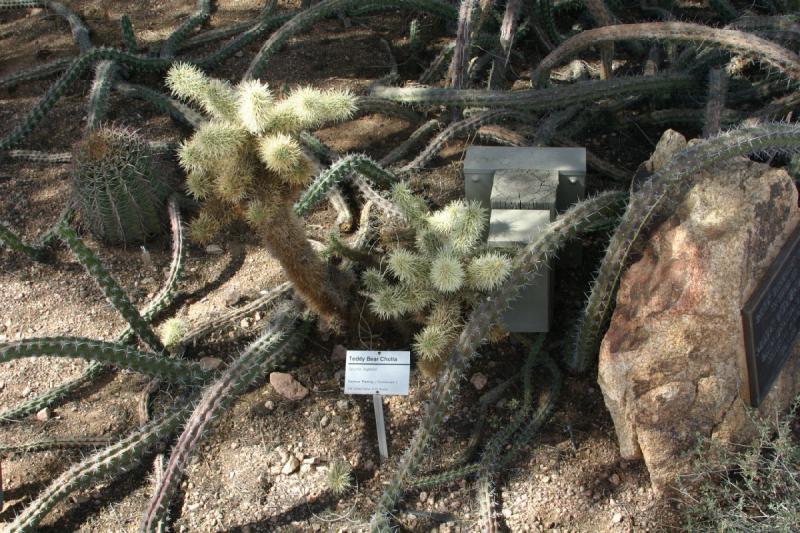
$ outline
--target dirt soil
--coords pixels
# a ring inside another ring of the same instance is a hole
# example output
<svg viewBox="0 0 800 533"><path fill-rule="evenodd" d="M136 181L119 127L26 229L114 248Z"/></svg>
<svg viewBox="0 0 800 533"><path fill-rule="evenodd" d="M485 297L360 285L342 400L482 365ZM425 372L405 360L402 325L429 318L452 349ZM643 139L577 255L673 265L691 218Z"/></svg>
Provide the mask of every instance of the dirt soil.
<svg viewBox="0 0 800 533"><path fill-rule="evenodd" d="M391 468L412 434L432 385L413 370L409 396L386 398L391 465L380 466L370 397L343 395L343 361L332 356L335 347L403 349L379 331L360 330L352 339L313 334L289 372L311 392L301 401L286 401L265 382L249 391L216 424L189 467L172 514L175 531L362 531ZM612 426L593 376L583 378L567 377L555 415L499 480L498 497L504 522L510 531L619 532L670 530L677 522L668 504L653 497L643 465L621 461ZM69 252L61 248L52 264L33 263L17 253L0 250L0 342L40 336L70 335L112 340L125 324ZM413 14L392 12L346 21L329 19L293 39L270 64L264 78L273 87L298 84L345 87L360 92L389 72L389 59L379 39L402 49ZM191 246L181 293L170 312L194 323L244 303L284 280L280 268L251 237L233 234L217 242L222 254ZM138 424L136 406L149 379L132 372L109 372L48 413L0 427L0 444L9 445L56 437L124 435ZM150 462L122 478L77 493L54 509L42 523L42 531L135 532L153 488ZM0 161L0 218L32 241L55 220L69 195L69 165L33 163L7 159ZM0 76L77 53L64 20L41 9L0 10ZM157 44L196 7L191 0L99 1L64 0L90 26L94 43L121 46L118 19L129 15L142 45ZM474 405L479 395L518 372L525 351L511 341L485 348L474 370L488 376L488 387L479 393L468 381L425 467L439 470L467 444L475 416ZM475 483L463 480L437 489L408 493L398 518L405 531L473 531L476 525ZM88 451L54 451L8 455L2 462L5 501L0 520L10 521L40 490ZM161 288L169 262L168 237L147 244L148 259L140 247L109 248L87 237L89 243L139 307ZM6 363L0 368L0 404L4 409L82 373L85 362L38 357ZM420 124L382 115L370 115L316 133L337 152L364 152L379 159ZM83 133L90 76L84 76L20 147L55 152L67 151ZM582 265L559 265L553 339L566 338L582 301L592 262L598 258L598 243L590 242ZM191 133L141 102L112 98L108 121L134 127L152 140L178 141ZM463 142L455 142L412 181L436 205L458 197L463 186L459 173ZM195 346L186 356L233 358L255 334L264 317L259 313ZM0 91L0 135L8 134L52 82L52 78ZM632 140L623 133L591 137L592 145L611 161L633 169L648 153L627 149ZM254 18L261 6L256 0L219 1L207 29ZM325 486L325 468L336 458L350 462L358 482L343 498L334 497ZM212 74L238 80L261 43L250 46ZM321 207L308 220L310 237L323 241L336 216L331 207ZM433 48L417 58L400 58L401 77L414 80L435 54ZM432 44L450 30L423 16L423 28ZM490 412L489 427L498 428L510 414L504 402ZM280 473L292 454L303 464L296 473ZM554 356L567 344L554 339L547 347ZM299 2L280 1L279 9L295 8Z"/></svg>

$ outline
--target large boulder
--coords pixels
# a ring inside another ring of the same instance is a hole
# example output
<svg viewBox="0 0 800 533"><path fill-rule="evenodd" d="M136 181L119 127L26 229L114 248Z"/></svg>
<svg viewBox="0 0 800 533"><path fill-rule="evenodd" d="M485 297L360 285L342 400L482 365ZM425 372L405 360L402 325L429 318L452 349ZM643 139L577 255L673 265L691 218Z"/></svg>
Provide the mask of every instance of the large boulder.
<svg viewBox="0 0 800 533"><path fill-rule="evenodd" d="M662 223L650 236L640 259L630 266L622 278L611 323L601 346L599 361L599 383L613 419L623 458L645 460L655 491L662 492L688 465L683 453L694 446L699 436L742 442L752 437L754 430L744 395L747 380L741 309L760 282L766 270L800 219L795 185L785 171L736 157L694 177L696 183L670 219ZM800 341L759 409L764 413L787 407L800 391ZM684 144L671 131L658 146L648 169L657 170Z"/></svg>

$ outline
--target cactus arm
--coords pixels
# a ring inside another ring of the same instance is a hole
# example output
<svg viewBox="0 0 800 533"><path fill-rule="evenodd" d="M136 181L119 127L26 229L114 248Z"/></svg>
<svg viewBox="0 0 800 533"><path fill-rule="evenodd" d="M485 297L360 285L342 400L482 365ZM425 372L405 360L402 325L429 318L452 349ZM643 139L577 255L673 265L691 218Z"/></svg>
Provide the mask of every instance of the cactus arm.
<svg viewBox="0 0 800 533"><path fill-rule="evenodd" d="M88 487L101 480L127 472L137 465L140 461L155 445L175 432L189 414L191 403L185 401L182 407L143 426L118 442L93 454L68 470L55 480L8 525L5 531L9 533L29 532L36 529L38 524L57 503L65 499L76 490Z"/></svg>
<svg viewBox="0 0 800 533"><path fill-rule="evenodd" d="M86 368L80 376L47 390L47 391L4 411L0 412L0 423L22 419L42 409L53 405L82 386L92 381L102 373L106 367L98 362L92 361Z"/></svg>
<svg viewBox="0 0 800 533"><path fill-rule="evenodd" d="M96 60L113 60L135 69L148 71L153 70L162 70L170 65L171 60L167 60L130 54L111 48L99 47L92 49L75 59L57 81L50 86L42 97L25 116L21 123L14 127L10 133L0 140L0 151L13 147L31 132L35 127L47 114L68 89Z"/></svg>
<svg viewBox="0 0 800 533"><path fill-rule="evenodd" d="M123 81L117 81L114 85L115 89L124 95L135 98L139 98L148 102L161 111L168 114L176 120L192 128L196 129L203 125L208 120L199 113L185 104L171 97L143 85L133 84Z"/></svg>
<svg viewBox="0 0 800 533"><path fill-rule="evenodd" d="M139 49L132 23L128 15L122 15L119 21L121 36L123 43L127 52L135 54L139 52Z"/></svg>
<svg viewBox="0 0 800 533"><path fill-rule="evenodd" d="M289 282L284 282L241 308L229 311L218 317L215 317L198 324L188 331L180 341L180 345L186 346L197 341L199 339L232 324L238 323L240 319L275 303L275 301L284 298L291 293L292 287Z"/></svg>
<svg viewBox="0 0 800 533"><path fill-rule="evenodd" d="M384 166L390 165L400 160L413 148L434 132L440 129L442 126L441 122L435 119L431 119L420 126L413 132L409 136L405 141L398 145L380 160L380 164Z"/></svg>
<svg viewBox="0 0 800 533"><path fill-rule="evenodd" d="M6 246L10 249L23 254L33 261L42 262L47 261L49 254L48 249L44 246L31 245L24 242L20 237L4 224L0 223L0 243Z"/></svg>
<svg viewBox="0 0 800 533"><path fill-rule="evenodd" d="M631 253L646 230L680 201L691 186L693 177L699 172L712 167L719 162L740 155L777 152L800 153L800 126L789 123L767 123L757 126L747 126L729 131L691 147L676 155L667 165L652 176L632 198L619 226L611 239L595 280L580 322L576 344L568 360L569 367L576 372L584 371L597 353L601 337L610 319L614 296L621 277Z"/></svg>
<svg viewBox="0 0 800 533"><path fill-rule="evenodd" d="M597 100L608 97L620 97L633 94L658 93L668 90L677 91L696 87L697 83L692 77L684 75L658 75L656 76L620 78L609 80L591 80L558 87L513 91L462 90L434 88L411 88L377 87L372 90L372 95L408 104L487 107L502 107L525 108L529 110L549 110Z"/></svg>
<svg viewBox="0 0 800 533"><path fill-rule="evenodd" d="M591 46L623 40L656 39L664 39L681 42L698 42L709 43L748 56L756 55L761 61L775 68L794 81L800 80L800 56L774 43L751 34L735 30L717 29L698 24L678 22L652 22L647 23L612 25L585 31L568 39L541 61L532 75L532 80L541 85L546 83L551 69L568 58Z"/></svg>
<svg viewBox="0 0 800 533"><path fill-rule="evenodd" d="M92 47L89 36L89 30L79 16L67 7L59 2L48 0L4 0L0 2L0 9L17 8L25 8L40 7L48 9L63 18L69 23L73 38L82 53L87 51Z"/></svg>
<svg viewBox="0 0 800 533"><path fill-rule="evenodd" d="M387 184L397 180L389 171L384 169L377 163L367 156L359 154L350 154L336 161L326 169L313 181L295 204L294 213L301 217L322 200L332 187L355 172L367 177L374 182Z"/></svg>
<svg viewBox="0 0 800 533"><path fill-rule="evenodd" d="M181 43L195 27L203 25L210 17L211 0L197 0L197 10L177 27L170 35L163 44L159 53L159 57L166 58L173 57L177 51Z"/></svg>
<svg viewBox="0 0 800 533"><path fill-rule="evenodd" d="M294 13L282 13L266 18L257 24L236 37L216 51L203 58L196 60L197 64L205 68L212 68L218 66L225 60L267 34L271 31L285 23L293 17Z"/></svg>
<svg viewBox="0 0 800 533"><path fill-rule="evenodd" d="M154 353L142 352L123 344L77 337L41 337L0 344L0 363L27 357L49 356L75 358L106 363L175 382L194 382L203 380L207 374L198 363L167 357Z"/></svg>
<svg viewBox="0 0 800 533"><path fill-rule="evenodd" d="M293 36L307 29L320 20L338 12L363 4L363 0L323 0L313 6L296 14L279 28L262 46L256 56L251 62L243 78L244 80L257 79L263 71L268 60L275 55L282 46ZM432 0L383 0L375 3L384 4L391 8L398 7L408 7L412 9L429 11L434 13L448 11L445 3Z"/></svg>
<svg viewBox="0 0 800 533"><path fill-rule="evenodd" d="M25 82L41 79L66 70L72 63L73 59L59 59L48 63L26 69L22 69L0 79L0 88L10 88Z"/></svg>
<svg viewBox="0 0 800 533"><path fill-rule="evenodd" d="M217 380L206 388L194 409L174 447L162 480L151 499L143 517L141 531L150 533L165 514L188 462L212 421L226 409L261 375L272 370L288 355L299 333L305 330L302 326L307 323L299 320L294 310L277 312L272 324L262 336L248 346L244 353L225 369Z"/></svg>
<svg viewBox="0 0 800 533"><path fill-rule="evenodd" d="M479 345L488 335L492 326L498 319L501 313L519 294L523 286L530 283L545 260L556 252L565 241L579 234L586 227L608 217L610 213L619 209L624 197L621 193L605 193L575 205L537 235L533 241L515 258L513 268L505 283L477 307L472 313L449 357L444 371L436 385L421 421L399 463L398 468L380 498L370 526L372 533L387 531L389 527L388 516L393 510L406 482L416 471L457 392L458 386L464 378Z"/></svg>
<svg viewBox="0 0 800 533"><path fill-rule="evenodd" d="M483 125L497 122L514 115L518 111L506 109L493 109L481 112L452 123L431 140L431 142L418 154L416 158L400 169L400 172L408 172L412 170L423 168L428 162L436 156L445 144L447 142L458 135L466 133L471 133Z"/></svg>
<svg viewBox="0 0 800 533"><path fill-rule="evenodd" d="M72 156L70 152L54 153L50 153L32 150L8 150L7 155L12 158L42 163L50 163L55 164L68 163L72 161Z"/></svg>
<svg viewBox="0 0 800 533"><path fill-rule="evenodd" d="M371 96L358 96L356 102L357 111L353 117L357 117L372 114L382 114L399 118L411 123L419 123L423 118L417 113L408 107L400 105L394 101L378 98Z"/></svg>
<svg viewBox="0 0 800 533"><path fill-rule="evenodd" d="M453 53L455 46L455 42L454 40L447 43L439 52L418 79L419 83L427 85L433 83L442 75L447 61Z"/></svg>
<svg viewBox="0 0 800 533"><path fill-rule="evenodd" d="M52 439L36 441L20 445L6 446L0 446L0 455L12 453L29 453L47 451L55 449L64 449L98 447L110 446L113 442L111 439L100 437L73 437L71 438Z"/></svg>
<svg viewBox="0 0 800 533"><path fill-rule="evenodd" d="M112 61L104 60L97 63L95 70L95 74L88 100L88 114L86 128L88 132L98 127L106 115L110 90L118 73L118 66Z"/></svg>
<svg viewBox="0 0 800 533"><path fill-rule="evenodd" d="M163 349L161 342L130 301L127 295L105 268L97 257L82 241L68 223L64 222L57 229L58 236L65 242L100 288L113 307L119 311L139 338L151 349L158 352Z"/></svg>

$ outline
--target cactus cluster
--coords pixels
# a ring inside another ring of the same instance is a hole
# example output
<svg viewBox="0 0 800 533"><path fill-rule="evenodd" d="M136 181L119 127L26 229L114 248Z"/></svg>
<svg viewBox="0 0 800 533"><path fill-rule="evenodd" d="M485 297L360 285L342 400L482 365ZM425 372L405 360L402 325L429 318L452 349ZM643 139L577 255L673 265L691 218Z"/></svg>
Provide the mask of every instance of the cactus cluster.
<svg viewBox="0 0 800 533"><path fill-rule="evenodd" d="M294 287L311 309L335 327L344 320L346 296L341 284L311 248L301 223L292 211L293 203L307 186L318 169L316 161L296 137L303 130L318 127L325 123L346 119L354 113L354 97L346 90L319 90L307 87L296 88L283 98L277 99L267 85L257 80L244 81L234 87L228 82L208 77L196 67L186 63L178 63L169 70L166 81L173 94L198 106L210 117L178 151L179 161L187 173L187 189L192 196L203 201L203 206L189 228L190 237L199 242L209 242L227 224L242 218L262 236L268 249L281 264Z"/></svg>
<svg viewBox="0 0 800 533"><path fill-rule="evenodd" d="M432 213L420 199L413 195L405 184L399 183L393 187L392 194L394 201L415 233L414 243L410 247L398 246L389 252L384 265L379 268L367 268L362 275L362 282L370 301L370 309L381 318L392 319L415 314L425 325L414 337L414 346L420 368L428 375L435 375L442 365L444 356L458 337L462 324L461 318L464 310L472 306L480 297L496 288L506 280L511 268L511 260L500 252L482 250L481 239L487 224L487 212L479 203L457 200Z"/></svg>
<svg viewBox="0 0 800 533"><path fill-rule="evenodd" d="M102 127L88 133L84 139L76 145L72 159L72 183L73 195L83 226L96 237L112 244L139 243L162 231L166 224L166 201L172 190L154 171L153 156L146 141L134 131L119 127Z"/></svg>

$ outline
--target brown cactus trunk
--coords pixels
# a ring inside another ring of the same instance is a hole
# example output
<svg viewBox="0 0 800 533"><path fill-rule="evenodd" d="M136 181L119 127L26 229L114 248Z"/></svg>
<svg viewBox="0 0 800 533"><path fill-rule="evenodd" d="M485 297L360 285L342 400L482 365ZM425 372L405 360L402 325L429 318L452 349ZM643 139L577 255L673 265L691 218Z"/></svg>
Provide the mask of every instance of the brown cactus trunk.
<svg viewBox="0 0 800 533"><path fill-rule="evenodd" d="M344 273L325 264L312 248L299 219L294 214L288 202L276 207L274 215L268 218L262 225L264 242L271 255L279 261L295 290L313 312L317 313L325 325L335 330L340 330L348 320L347 311L350 298L349 289L352 283Z"/></svg>

